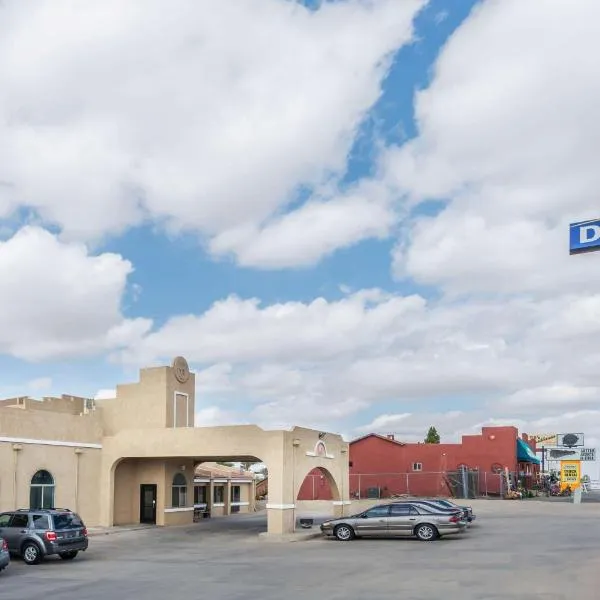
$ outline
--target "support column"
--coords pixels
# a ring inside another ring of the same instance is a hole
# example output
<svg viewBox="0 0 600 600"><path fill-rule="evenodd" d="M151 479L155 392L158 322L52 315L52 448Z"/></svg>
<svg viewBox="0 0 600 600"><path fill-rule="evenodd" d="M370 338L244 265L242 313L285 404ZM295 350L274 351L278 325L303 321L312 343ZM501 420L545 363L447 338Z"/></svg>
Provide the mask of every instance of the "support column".
<svg viewBox="0 0 600 600"><path fill-rule="evenodd" d="M99 490L99 520L98 525L105 527L112 527L114 523L114 479L116 464L110 459L102 459Z"/></svg>
<svg viewBox="0 0 600 600"><path fill-rule="evenodd" d="M227 481L224 492L226 497L224 499L225 503L224 510L224 514L227 516L231 514L231 499L232 485L230 477Z"/></svg>
<svg viewBox="0 0 600 600"><path fill-rule="evenodd" d="M214 481L212 475L209 480L207 506L208 513L212 519L214 515Z"/></svg>
<svg viewBox="0 0 600 600"><path fill-rule="evenodd" d="M13 444L12 448L13 450L13 499L14 511L21 507L18 506L18 500L19 496L18 491L19 482L18 477L18 458L19 454L22 450L22 445L18 444Z"/></svg>
<svg viewBox="0 0 600 600"><path fill-rule="evenodd" d="M291 449L290 447L288 457L284 453L280 453L267 462L269 470L269 482L267 510L267 520L268 526L267 531L269 535L280 535L293 533L295 529L295 510L293 462Z"/></svg>

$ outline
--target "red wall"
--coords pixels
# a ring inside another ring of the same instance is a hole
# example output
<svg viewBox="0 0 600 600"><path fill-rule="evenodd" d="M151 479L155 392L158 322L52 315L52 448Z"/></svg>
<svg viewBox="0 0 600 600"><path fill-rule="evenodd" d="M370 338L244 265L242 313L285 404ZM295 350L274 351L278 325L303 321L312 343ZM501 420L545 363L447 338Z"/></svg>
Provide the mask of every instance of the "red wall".
<svg viewBox="0 0 600 600"><path fill-rule="evenodd" d="M501 476L493 472L492 467L497 464L511 472L517 471L516 443L518 431L514 426L499 427L484 427L481 434L462 436L462 443L450 444L401 444L376 435L367 436L351 442L349 456L350 466L350 497L367 497L368 488L380 488L384 498L396 494L408 494L420 496L450 495L445 478L446 471L455 471L463 464L471 469L478 468L480 493L499 494ZM326 500L333 499L328 483L318 470L314 470L305 479L298 495L299 500L321 499ZM413 463L421 463L422 471L413 471Z"/></svg>

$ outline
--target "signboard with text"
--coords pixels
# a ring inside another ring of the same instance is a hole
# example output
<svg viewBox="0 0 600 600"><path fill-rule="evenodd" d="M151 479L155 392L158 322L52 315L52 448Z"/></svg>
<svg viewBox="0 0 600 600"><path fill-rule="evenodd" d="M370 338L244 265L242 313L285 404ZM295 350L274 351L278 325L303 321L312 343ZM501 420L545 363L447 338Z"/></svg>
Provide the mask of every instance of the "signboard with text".
<svg viewBox="0 0 600 600"><path fill-rule="evenodd" d="M558 436L556 433L544 433L542 434L530 434L529 439L535 440L537 447L546 446L544 447L553 446L557 446Z"/></svg>
<svg viewBox="0 0 600 600"><path fill-rule="evenodd" d="M561 490L567 487L567 486L574 490L579 487L581 476L581 466L579 461L571 460L560 461L560 484Z"/></svg>
<svg viewBox="0 0 600 600"><path fill-rule="evenodd" d="M570 224L570 254L578 254L595 251L600 251L600 219L597 219Z"/></svg>
<svg viewBox="0 0 600 600"><path fill-rule="evenodd" d="M580 451L580 460L583 461L590 462L594 462L596 459L596 448L581 448Z"/></svg>

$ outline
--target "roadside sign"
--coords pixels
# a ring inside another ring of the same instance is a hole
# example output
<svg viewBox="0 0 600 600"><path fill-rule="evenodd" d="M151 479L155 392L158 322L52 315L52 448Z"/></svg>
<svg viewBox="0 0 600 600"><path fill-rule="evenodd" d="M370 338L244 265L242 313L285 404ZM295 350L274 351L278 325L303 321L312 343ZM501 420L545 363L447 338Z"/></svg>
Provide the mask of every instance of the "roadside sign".
<svg viewBox="0 0 600 600"><path fill-rule="evenodd" d="M596 448L581 448L580 451L580 460L583 461L590 462L594 462L596 459Z"/></svg>
<svg viewBox="0 0 600 600"><path fill-rule="evenodd" d="M560 462L560 484L561 490L568 486L574 491L580 484L580 477L581 469L579 461L571 460Z"/></svg>
<svg viewBox="0 0 600 600"><path fill-rule="evenodd" d="M597 219L570 224L570 255L596 251L600 251L600 219Z"/></svg>
<svg viewBox="0 0 600 600"><path fill-rule="evenodd" d="M557 446L558 436L556 433L542 433L540 434L530 434L528 439L534 439L537 447L544 446Z"/></svg>

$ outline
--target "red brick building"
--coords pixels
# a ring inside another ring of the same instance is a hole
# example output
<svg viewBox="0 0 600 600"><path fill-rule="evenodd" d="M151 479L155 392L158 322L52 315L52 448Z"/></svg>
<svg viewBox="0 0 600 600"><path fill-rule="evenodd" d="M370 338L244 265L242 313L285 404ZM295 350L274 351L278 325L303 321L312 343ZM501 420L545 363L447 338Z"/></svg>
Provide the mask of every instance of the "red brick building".
<svg viewBox="0 0 600 600"><path fill-rule="evenodd" d="M469 475L470 495L498 495L506 489L506 474L508 473L512 482L521 481L529 488L539 471L540 460L535 456L535 442L529 442L525 433L521 439L515 426L483 427L481 434L463 436L460 443L427 444L423 443L404 443L389 436L370 434L350 442L350 495L355 498L379 497L388 498L394 495L407 494L421 496L445 496L454 495L452 490L464 483L463 468ZM331 500L332 496L327 479L316 469L303 481L298 500Z"/></svg>

